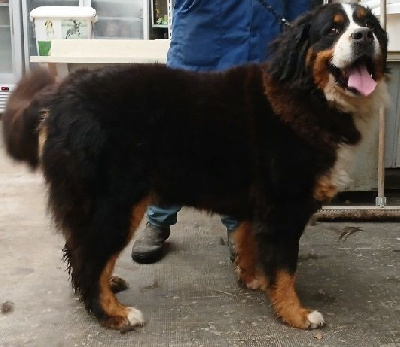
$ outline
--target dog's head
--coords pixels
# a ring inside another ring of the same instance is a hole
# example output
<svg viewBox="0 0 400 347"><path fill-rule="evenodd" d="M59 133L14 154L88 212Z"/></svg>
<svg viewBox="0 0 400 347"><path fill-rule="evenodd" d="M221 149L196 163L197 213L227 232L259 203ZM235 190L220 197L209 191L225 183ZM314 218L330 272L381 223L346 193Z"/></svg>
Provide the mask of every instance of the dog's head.
<svg viewBox="0 0 400 347"><path fill-rule="evenodd" d="M378 20L369 9L358 5L342 4L331 4L317 8L301 17L271 45L271 55L268 65L268 73L271 79L277 81L289 88L299 88L307 90L318 89L324 93L326 98L331 100L340 97L348 99L358 99L367 97L374 94L377 84L385 79L387 51L387 35L380 25Z"/></svg>

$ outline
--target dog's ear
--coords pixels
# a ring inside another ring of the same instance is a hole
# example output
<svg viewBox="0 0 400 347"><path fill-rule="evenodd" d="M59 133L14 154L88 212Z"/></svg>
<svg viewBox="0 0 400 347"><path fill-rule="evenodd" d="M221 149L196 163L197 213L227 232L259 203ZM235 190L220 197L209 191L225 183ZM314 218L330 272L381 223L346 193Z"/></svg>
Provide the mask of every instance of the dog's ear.
<svg viewBox="0 0 400 347"><path fill-rule="evenodd" d="M314 8L322 5L323 4L323 0L311 0L311 9L315 9Z"/></svg>
<svg viewBox="0 0 400 347"><path fill-rule="evenodd" d="M390 73L390 69L387 64L388 36L387 32L384 30L380 23L380 22L376 16L373 16L374 25L374 33L376 37L377 37L381 48L382 54L382 60L384 64L383 72L387 74ZM371 9L368 9L368 14L373 15Z"/></svg>
<svg viewBox="0 0 400 347"><path fill-rule="evenodd" d="M267 72L272 79L280 82L289 86L299 86L310 81L310 74L307 73L306 60L308 50L310 46L309 33L310 33L311 21L314 15L313 12L309 12L298 19L284 32L275 40L271 44L269 48L269 57L267 65Z"/></svg>

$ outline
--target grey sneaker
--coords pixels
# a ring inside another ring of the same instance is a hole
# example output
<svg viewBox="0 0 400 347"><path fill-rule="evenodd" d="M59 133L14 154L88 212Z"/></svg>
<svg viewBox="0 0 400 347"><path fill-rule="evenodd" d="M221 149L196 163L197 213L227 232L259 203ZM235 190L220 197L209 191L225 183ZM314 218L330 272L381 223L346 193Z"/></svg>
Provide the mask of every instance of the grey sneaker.
<svg viewBox="0 0 400 347"><path fill-rule="evenodd" d="M140 231L138 236L133 243L131 256L134 261L138 263L147 264L155 263L160 260L163 256L163 245L166 240L170 235L170 227L159 227L151 224L147 221L146 227Z"/></svg>
<svg viewBox="0 0 400 347"><path fill-rule="evenodd" d="M227 243L229 250L229 257L232 263L233 262L234 262L237 256L236 248L235 243L233 237L234 230L227 230Z"/></svg>

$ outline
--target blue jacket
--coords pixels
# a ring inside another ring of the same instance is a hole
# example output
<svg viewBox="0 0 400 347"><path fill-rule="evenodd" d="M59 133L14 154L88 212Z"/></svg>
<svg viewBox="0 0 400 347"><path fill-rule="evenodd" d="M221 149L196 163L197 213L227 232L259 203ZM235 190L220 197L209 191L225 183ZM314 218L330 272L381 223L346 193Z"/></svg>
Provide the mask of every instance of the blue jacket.
<svg viewBox="0 0 400 347"><path fill-rule="evenodd" d="M215 70L223 70L233 66L251 62L260 62L266 60L268 43L280 33L280 25L269 11L262 7L258 0L175 0L172 27L172 36L170 48L168 54L168 65L174 68L202 71ZM310 8L310 0L267 0L274 8L278 14L283 15L289 22Z"/></svg>

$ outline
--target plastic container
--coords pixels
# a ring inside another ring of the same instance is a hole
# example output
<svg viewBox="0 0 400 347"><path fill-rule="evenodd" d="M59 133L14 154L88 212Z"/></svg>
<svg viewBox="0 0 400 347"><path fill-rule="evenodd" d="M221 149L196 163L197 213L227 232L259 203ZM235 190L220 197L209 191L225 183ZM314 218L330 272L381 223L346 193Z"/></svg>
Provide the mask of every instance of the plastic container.
<svg viewBox="0 0 400 347"><path fill-rule="evenodd" d="M68 6L44 6L36 8L30 12L30 20L34 22L35 27L37 51L39 56L47 56L51 54L51 39L88 39L93 38L93 23L97 21L96 10L90 7Z"/></svg>

